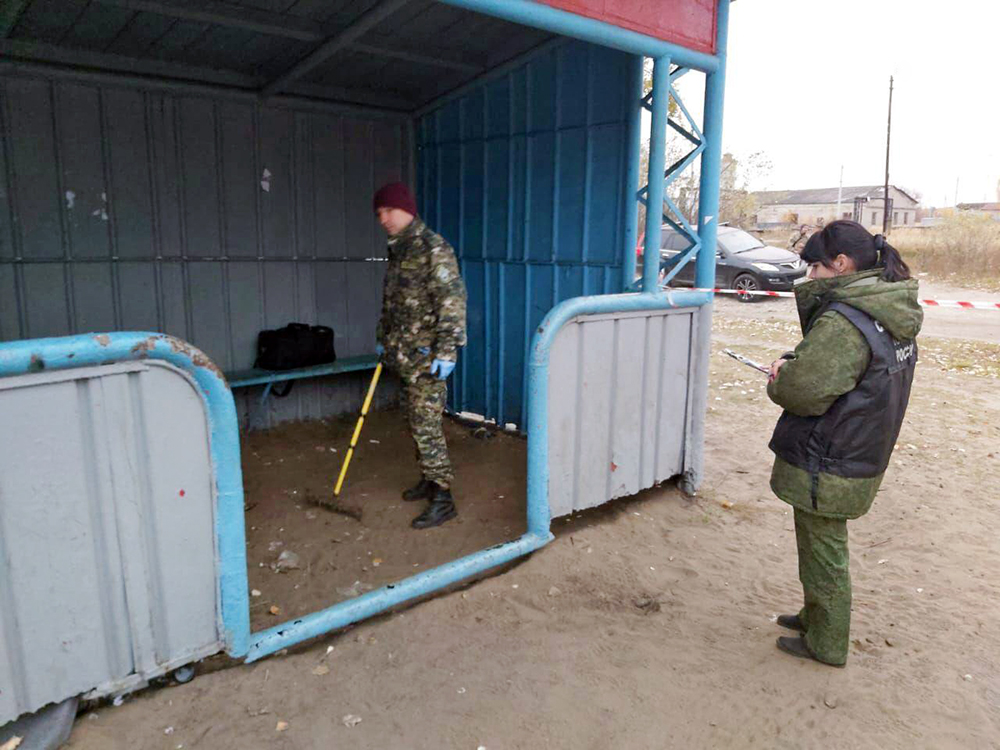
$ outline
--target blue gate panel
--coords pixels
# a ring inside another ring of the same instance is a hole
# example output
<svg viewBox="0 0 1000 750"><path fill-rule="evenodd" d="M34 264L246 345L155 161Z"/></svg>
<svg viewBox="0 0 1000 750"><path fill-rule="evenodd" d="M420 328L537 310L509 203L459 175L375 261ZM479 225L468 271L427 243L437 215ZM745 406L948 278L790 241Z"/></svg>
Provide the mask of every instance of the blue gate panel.
<svg viewBox="0 0 1000 750"><path fill-rule="evenodd" d="M625 171L630 55L578 42L568 42L535 55L518 68L486 83L421 118L418 127L418 198L424 219L455 246L469 291L469 341L455 378L451 408L471 412L502 422L525 423L524 366L530 334L554 305L570 297L616 291L621 272L620 241L626 200Z"/></svg>

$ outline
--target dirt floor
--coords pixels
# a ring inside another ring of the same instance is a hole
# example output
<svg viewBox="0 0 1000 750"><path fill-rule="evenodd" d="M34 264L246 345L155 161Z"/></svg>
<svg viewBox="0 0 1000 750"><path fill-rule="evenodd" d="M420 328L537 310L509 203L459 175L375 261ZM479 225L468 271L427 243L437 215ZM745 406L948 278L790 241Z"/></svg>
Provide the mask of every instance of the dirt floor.
<svg viewBox="0 0 1000 750"><path fill-rule="evenodd" d="M246 513L248 570L251 593L251 626L254 632L311 612L481 549L519 537L525 530L525 440L511 435L472 428L446 419L446 434L454 464L463 467L453 489L460 516L438 528L416 532L409 524L426 506L425 502L403 502L400 491L413 485L420 476L412 441L400 411L371 414L365 425L338 503L345 512L337 513L314 506L309 500L332 500L332 493L357 417L296 424L248 434L242 445Z"/></svg>
<svg viewBox="0 0 1000 750"><path fill-rule="evenodd" d="M717 304L707 428L706 480L695 500L668 486L554 523L555 542L502 573L254 664L212 671L183 686L144 691L117 708L103 707L78 718L70 747L79 749L282 748L444 749L589 748L1000 748L1000 346L959 336L983 329L987 339L1000 329L1000 313L957 310L952 324L930 309L911 405L889 473L870 514L850 524L854 594L851 653L845 670L790 658L774 649L777 613L796 611L800 603L791 512L768 489L770 433L779 412L766 398L762 376L720 354L728 346L766 363L799 340L789 299L750 305L724 299ZM285 427L296 448L274 453L273 436L253 436L245 460L293 462L292 482L280 471L248 470L248 495L261 498L247 513L256 624L278 619L264 613L272 603L291 615L360 581L373 585L490 540L514 536L523 496L523 444L515 440L479 441L454 424L449 433L458 458L462 523L419 534L406 530L413 511L393 494L416 476L411 454L396 417L380 417L352 475L351 498L365 501L364 523L311 511L288 492L328 488L346 425ZM269 571L271 541L280 541L306 559L306 568L283 575Z"/></svg>

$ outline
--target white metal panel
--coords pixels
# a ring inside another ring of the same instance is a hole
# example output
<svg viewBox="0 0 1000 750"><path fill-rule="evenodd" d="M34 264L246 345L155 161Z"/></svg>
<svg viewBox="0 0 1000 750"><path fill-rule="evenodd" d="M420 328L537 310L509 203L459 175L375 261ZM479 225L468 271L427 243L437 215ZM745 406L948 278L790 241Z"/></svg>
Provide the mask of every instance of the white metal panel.
<svg viewBox="0 0 1000 750"><path fill-rule="evenodd" d="M169 365L147 361L0 379L0 595L0 724L53 701L89 691L104 693L147 679L181 663L221 649L217 612L214 503L208 428L202 400L189 377Z"/></svg>
<svg viewBox="0 0 1000 750"><path fill-rule="evenodd" d="M551 514L555 517L635 493L686 471L686 441L694 416L689 408L689 383L693 382L691 353L697 330L695 312L688 309L580 317L564 326L552 345L549 373L549 493Z"/></svg>

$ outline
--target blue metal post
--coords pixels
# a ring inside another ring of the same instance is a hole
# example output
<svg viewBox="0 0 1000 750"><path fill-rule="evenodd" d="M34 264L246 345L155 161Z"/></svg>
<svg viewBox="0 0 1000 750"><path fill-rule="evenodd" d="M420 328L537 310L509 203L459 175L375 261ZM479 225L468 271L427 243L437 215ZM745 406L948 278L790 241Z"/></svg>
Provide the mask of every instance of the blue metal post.
<svg viewBox="0 0 1000 750"><path fill-rule="evenodd" d="M624 232L622 253L622 291L631 290L635 282L636 258L636 246L638 239L638 207L637 196L641 157L641 118L643 108L641 104L644 67L644 56L635 55L630 68L626 94L629 98L629 117L627 137L628 152L627 157L626 183L624 193Z"/></svg>
<svg viewBox="0 0 1000 750"><path fill-rule="evenodd" d="M660 256L660 248L665 181L666 135L668 115L670 57L660 57L654 63L652 89L652 109L645 236L643 256L643 292L650 293L657 291Z"/></svg>
<svg viewBox="0 0 1000 750"><path fill-rule="evenodd" d="M718 220L724 97L726 49L730 0L719 0L717 18L717 54L719 61L718 70L707 75L704 108L703 130L707 147L702 155L698 221L698 229L701 240L701 248L697 256L695 287L710 289L715 287L715 256Z"/></svg>

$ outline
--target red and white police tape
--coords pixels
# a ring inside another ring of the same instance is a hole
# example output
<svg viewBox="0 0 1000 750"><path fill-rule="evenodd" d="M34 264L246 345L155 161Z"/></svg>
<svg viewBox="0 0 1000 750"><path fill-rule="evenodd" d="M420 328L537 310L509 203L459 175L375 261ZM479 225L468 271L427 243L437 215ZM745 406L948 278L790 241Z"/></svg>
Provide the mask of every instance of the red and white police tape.
<svg viewBox="0 0 1000 750"><path fill-rule="evenodd" d="M996 310L1000 311L1000 302L943 300L929 299L919 299L919 303L923 306L932 307L947 307L969 309ZM692 291L712 292L723 294L728 294L779 297L794 297L794 292L782 292L758 290L754 291L746 291L731 289L720 289L696 288Z"/></svg>

